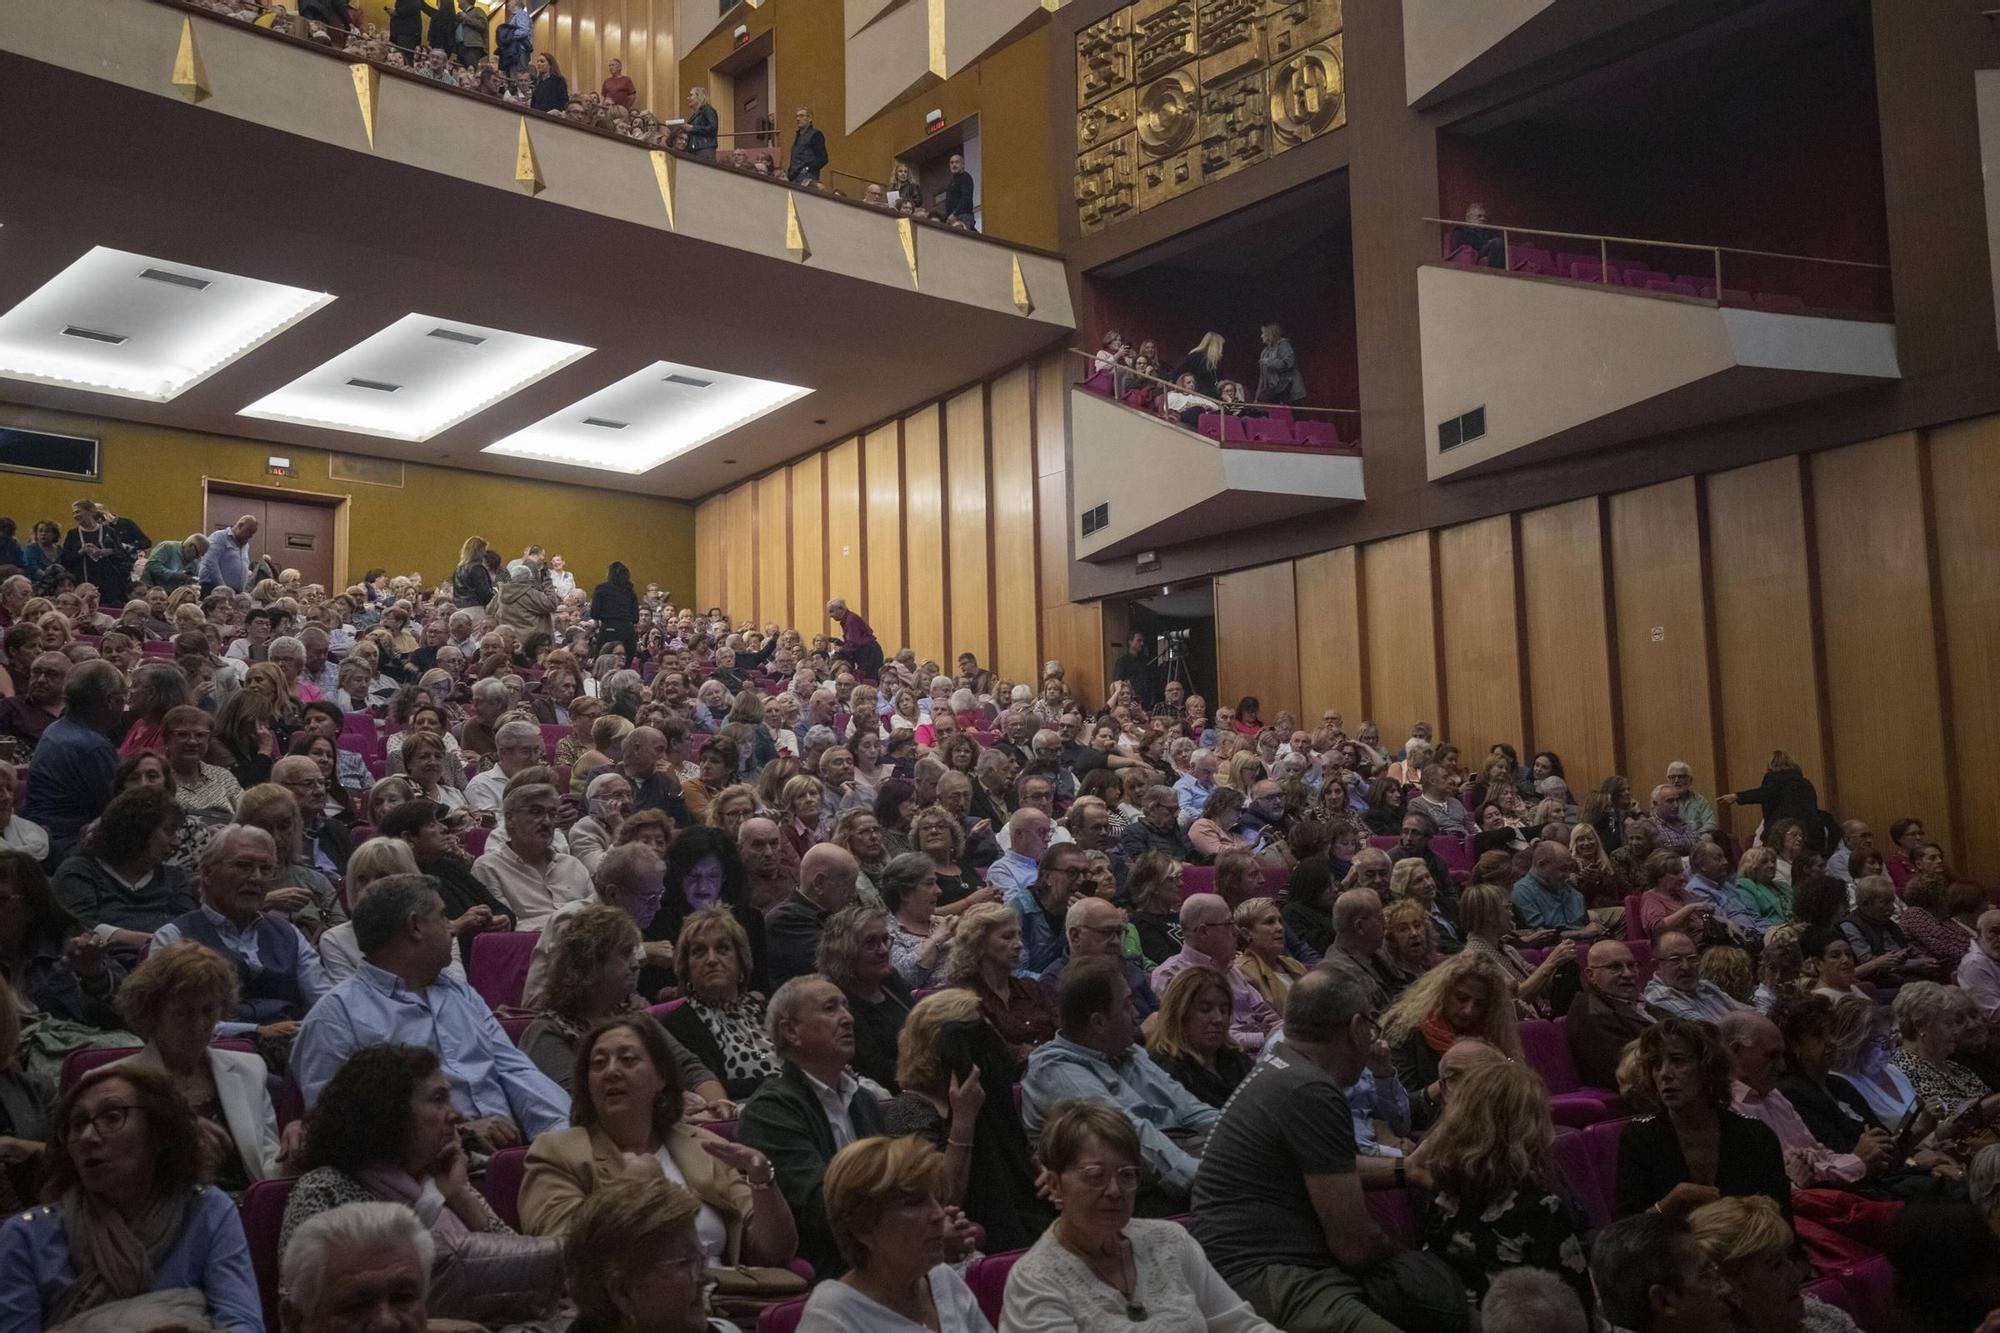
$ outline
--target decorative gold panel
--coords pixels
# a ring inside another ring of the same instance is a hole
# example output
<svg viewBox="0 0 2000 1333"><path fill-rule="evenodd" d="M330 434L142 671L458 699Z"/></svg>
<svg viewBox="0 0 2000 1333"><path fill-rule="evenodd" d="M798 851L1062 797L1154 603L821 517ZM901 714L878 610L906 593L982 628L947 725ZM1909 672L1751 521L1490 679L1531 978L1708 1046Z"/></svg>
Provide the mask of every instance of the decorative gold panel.
<svg viewBox="0 0 2000 1333"><path fill-rule="evenodd" d="M1136 108L1136 89L1126 88L1079 112L1077 150L1082 153L1128 134L1135 128Z"/></svg>
<svg viewBox="0 0 2000 1333"><path fill-rule="evenodd" d="M1129 214L1159 204L1346 124L1342 0L1137 0L1078 33L1077 203L1081 230L1089 235Z"/></svg>
<svg viewBox="0 0 2000 1333"><path fill-rule="evenodd" d="M1128 134L1079 156L1075 188L1076 200L1082 233L1090 234L1136 210L1139 205L1136 184L1137 139L1135 134Z"/></svg>
<svg viewBox="0 0 2000 1333"><path fill-rule="evenodd" d="M1131 9L1122 9L1080 31L1077 36L1078 106L1087 106L1112 93L1132 86Z"/></svg>
<svg viewBox="0 0 2000 1333"><path fill-rule="evenodd" d="M1133 78L1143 85L1193 58L1197 49L1196 13L1195 0L1141 0L1131 8L1132 23Z"/></svg>
<svg viewBox="0 0 2000 1333"><path fill-rule="evenodd" d="M1175 153L1195 142L1199 127L1200 99L1195 66L1174 71L1141 89L1138 94L1136 125L1142 158L1159 158Z"/></svg>
<svg viewBox="0 0 2000 1333"><path fill-rule="evenodd" d="M1343 35L1337 33L1332 39L1274 67L1270 74L1269 107L1272 132L1271 152L1281 152L1346 124Z"/></svg>
<svg viewBox="0 0 2000 1333"><path fill-rule="evenodd" d="M1268 96L1265 71L1259 69L1230 80L1216 83L1203 83L1200 126L1201 137L1200 158L1203 182L1217 179L1265 158L1269 150ZM1205 79L1207 66L1205 60L1202 67Z"/></svg>

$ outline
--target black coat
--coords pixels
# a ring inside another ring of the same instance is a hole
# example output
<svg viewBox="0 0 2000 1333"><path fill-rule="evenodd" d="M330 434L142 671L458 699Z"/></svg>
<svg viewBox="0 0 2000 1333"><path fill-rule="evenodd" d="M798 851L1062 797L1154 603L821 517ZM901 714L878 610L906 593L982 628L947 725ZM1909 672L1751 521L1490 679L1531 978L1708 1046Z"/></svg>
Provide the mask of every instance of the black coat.
<svg viewBox="0 0 2000 1333"><path fill-rule="evenodd" d="M1642 1212L1665 1197L1677 1185L1692 1178L1671 1122L1666 1116L1639 1117L1629 1122L1620 1135L1614 1193L1614 1212L1619 1218ZM1767 1195L1776 1201L1789 1220L1791 1185L1785 1170L1783 1152L1774 1133L1764 1125L1725 1109L1719 1111L1720 1125L1716 1186L1724 1196Z"/></svg>
<svg viewBox="0 0 2000 1333"><path fill-rule="evenodd" d="M777 1076L767 1080L741 1111L737 1140L762 1152L772 1163L780 1190L789 1205L798 1232L799 1256L812 1264L817 1278L839 1277L847 1268L828 1223L824 1203L824 1175L836 1149L832 1126L809 1080L797 1066L787 1062ZM885 1126L879 1103L865 1090L858 1090L848 1105L856 1139L884 1134Z"/></svg>
<svg viewBox="0 0 2000 1333"><path fill-rule="evenodd" d="M969 173L961 171L951 176L946 192L945 213L946 218L962 216L969 221L975 217L975 187L973 179Z"/></svg>
<svg viewBox="0 0 2000 1333"><path fill-rule="evenodd" d="M791 147L787 175L795 180L801 172L807 171L817 174L825 168L829 162L824 133L815 126L809 125L797 133Z"/></svg>
<svg viewBox="0 0 2000 1333"><path fill-rule="evenodd" d="M537 81L530 103L531 110L560 113L566 110L569 100L566 78L559 74L552 74Z"/></svg>
<svg viewBox="0 0 2000 1333"><path fill-rule="evenodd" d="M605 628L631 628L637 625L638 613L638 599L631 583L618 584L608 580L598 583L593 591L589 616Z"/></svg>
<svg viewBox="0 0 2000 1333"><path fill-rule="evenodd" d="M695 110L688 119L686 147L690 154L703 154L712 156L716 149L718 140L718 114L713 106L705 104Z"/></svg>
<svg viewBox="0 0 2000 1333"><path fill-rule="evenodd" d="M493 599L494 591L491 574L481 562L471 562L459 566L454 573L452 586L454 607L464 609L484 610Z"/></svg>

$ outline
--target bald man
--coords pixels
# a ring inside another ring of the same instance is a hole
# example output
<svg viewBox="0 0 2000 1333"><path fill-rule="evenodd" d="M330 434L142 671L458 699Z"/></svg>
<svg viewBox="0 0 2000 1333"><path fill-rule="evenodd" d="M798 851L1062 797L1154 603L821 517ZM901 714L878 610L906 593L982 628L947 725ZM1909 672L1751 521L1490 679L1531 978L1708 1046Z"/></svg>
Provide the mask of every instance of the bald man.
<svg viewBox="0 0 2000 1333"><path fill-rule="evenodd" d="M800 862L797 887L766 916L767 977L772 986L815 972L817 944L827 917L855 901L859 864L850 853L827 842L809 847Z"/></svg>
<svg viewBox="0 0 2000 1333"><path fill-rule="evenodd" d="M1599 940L1588 949L1583 975L1584 987L1565 1018L1565 1034L1574 1062L1585 1085L1607 1089L1617 1087L1616 1069L1625 1045L1656 1021L1656 1015L1642 999L1637 964L1629 947L1620 940Z"/></svg>
<svg viewBox="0 0 2000 1333"><path fill-rule="evenodd" d="M765 817L754 816L744 820L738 829L738 852L745 868L749 901L760 912L767 913L790 895L796 886L796 876L788 870L784 859L781 831L775 822Z"/></svg>

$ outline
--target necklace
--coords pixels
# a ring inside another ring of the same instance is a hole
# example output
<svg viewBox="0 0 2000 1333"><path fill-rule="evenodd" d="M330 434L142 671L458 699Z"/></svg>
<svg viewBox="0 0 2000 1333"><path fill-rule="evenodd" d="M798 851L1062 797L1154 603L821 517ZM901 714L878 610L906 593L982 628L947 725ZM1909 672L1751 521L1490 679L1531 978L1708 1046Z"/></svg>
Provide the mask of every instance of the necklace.
<svg viewBox="0 0 2000 1333"><path fill-rule="evenodd" d="M1119 1265L1116 1280L1106 1280L1092 1261L1092 1255L1068 1233L1059 1220L1057 1224L1058 1239L1084 1262L1100 1280L1105 1280L1124 1302L1124 1313L1129 1322L1142 1323L1149 1319L1149 1312L1143 1302L1138 1300L1136 1291L1137 1283L1136 1262L1128 1241L1122 1236L1118 1237L1117 1248Z"/></svg>

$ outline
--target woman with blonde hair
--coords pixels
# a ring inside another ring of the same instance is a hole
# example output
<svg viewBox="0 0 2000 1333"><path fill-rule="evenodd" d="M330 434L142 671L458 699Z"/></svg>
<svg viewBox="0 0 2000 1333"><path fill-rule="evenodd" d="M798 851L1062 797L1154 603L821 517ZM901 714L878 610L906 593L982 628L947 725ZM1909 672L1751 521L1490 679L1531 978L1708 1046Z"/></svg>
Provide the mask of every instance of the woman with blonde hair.
<svg viewBox="0 0 2000 1333"><path fill-rule="evenodd" d="M1439 1064L1444 1052L1460 1039L1480 1039L1514 1061L1523 1059L1514 1016L1513 987L1503 967L1490 952L1478 949L1448 958L1414 981L1381 1017L1383 1036L1392 1049L1397 1075L1410 1095L1414 1125L1420 1129L1436 1118L1444 1100L1439 1080Z"/></svg>
<svg viewBox="0 0 2000 1333"><path fill-rule="evenodd" d="M817 778L802 774L787 781L780 794L777 807L781 836L794 858L802 858L807 850L821 840L820 827L823 811L823 786Z"/></svg>
<svg viewBox="0 0 2000 1333"><path fill-rule="evenodd" d="M756 815L758 806L756 789L749 784L740 782L723 788L710 798L704 821L711 827L718 829L733 843L737 838L743 822Z"/></svg>
<svg viewBox="0 0 2000 1333"><path fill-rule="evenodd" d="M492 577L484 562L488 544L482 537L475 535L466 539L462 546L452 580L452 600L455 607L470 614L476 627L485 621L487 605L493 600L494 589Z"/></svg>
<svg viewBox="0 0 2000 1333"><path fill-rule="evenodd" d="M351 853L345 879L345 892L350 908L359 906L375 883L392 875L420 873L410 841L398 837L378 836L365 841ZM329 981L338 983L354 973L364 961L351 918L324 931L316 943ZM457 936L454 932L447 972L460 980L465 979Z"/></svg>
<svg viewBox="0 0 2000 1333"><path fill-rule="evenodd" d="M1530 964L1510 940L1514 930L1510 899L1505 892L1491 883L1474 883L1465 887L1459 895L1459 919L1466 936L1466 952L1488 952L1508 973L1514 989L1518 1017L1550 1017L1548 990L1558 969L1576 958L1576 941L1565 939L1546 952L1540 964Z"/></svg>
<svg viewBox="0 0 2000 1333"><path fill-rule="evenodd" d="M1587 906L1615 905L1621 903L1626 891L1606 851L1602 836L1596 827L1588 822L1580 822L1570 829L1569 845L1576 868L1575 885L1583 895Z"/></svg>
<svg viewBox="0 0 2000 1333"><path fill-rule="evenodd" d="M961 914L951 941L944 974L947 985L969 989L979 1000L983 1016L1004 1041L1017 1062L1024 1067L1029 1052L1056 1035L1056 1016L1047 993L1037 984L1017 974L1022 956L1020 916L1004 904L990 903L970 908Z"/></svg>
<svg viewBox="0 0 2000 1333"><path fill-rule="evenodd" d="M1244 900L1233 910L1240 943L1233 966L1270 1005L1275 1012L1282 1014L1290 987L1307 972L1305 965L1285 952L1285 924L1277 900L1267 896L1254 896Z"/></svg>
<svg viewBox="0 0 2000 1333"><path fill-rule="evenodd" d="M1776 1201L1761 1194L1718 1199L1694 1209L1687 1218L1695 1241L1722 1278L1722 1296L1730 1312L1732 1333L1857 1333L1857 1325L1845 1312L1802 1291L1804 1272L1795 1255L1795 1237Z"/></svg>
<svg viewBox="0 0 2000 1333"><path fill-rule="evenodd" d="M1791 920L1793 895L1790 886L1777 880L1777 854L1769 847L1759 845L1746 851L1740 861L1735 889L1745 906L1765 929L1786 925Z"/></svg>
<svg viewBox="0 0 2000 1333"><path fill-rule="evenodd" d="M1195 391L1213 400L1220 395L1220 369L1224 348L1224 340L1218 332L1210 331L1205 334L1183 359L1170 378L1177 384L1183 375L1193 375Z"/></svg>
<svg viewBox="0 0 2000 1333"><path fill-rule="evenodd" d="M1761 1013L1767 1013L1782 995L1803 994L1811 989L1811 980L1806 976L1802 938L1803 932L1799 926L1787 923L1767 929L1758 966L1759 983L1753 992L1752 1004Z"/></svg>
<svg viewBox="0 0 2000 1333"><path fill-rule="evenodd" d="M1251 1069L1254 1059L1229 1038L1234 998L1225 978L1211 968L1196 966L1179 971L1168 985L1145 1041L1148 1052L1159 1066L1198 1099L1220 1109Z"/></svg>
<svg viewBox="0 0 2000 1333"><path fill-rule="evenodd" d="M1389 900L1396 902L1408 900L1420 904L1441 950L1454 954L1462 947L1457 928L1450 917L1438 907L1439 885L1429 866L1420 857L1410 856L1395 862L1392 867L1389 883Z"/></svg>
<svg viewBox="0 0 2000 1333"><path fill-rule="evenodd" d="M1554 1134L1546 1088L1536 1072L1516 1060L1484 1062L1458 1075L1444 1111L1415 1154L1411 1165L1429 1176L1432 1194L1421 1224L1423 1246L1449 1263L1475 1301L1482 1300L1489 1282L1503 1270L1524 1266L1546 1269L1559 1275L1575 1292L1584 1313L1593 1308L1592 1291L1577 1220L1558 1190L1552 1154Z"/></svg>

